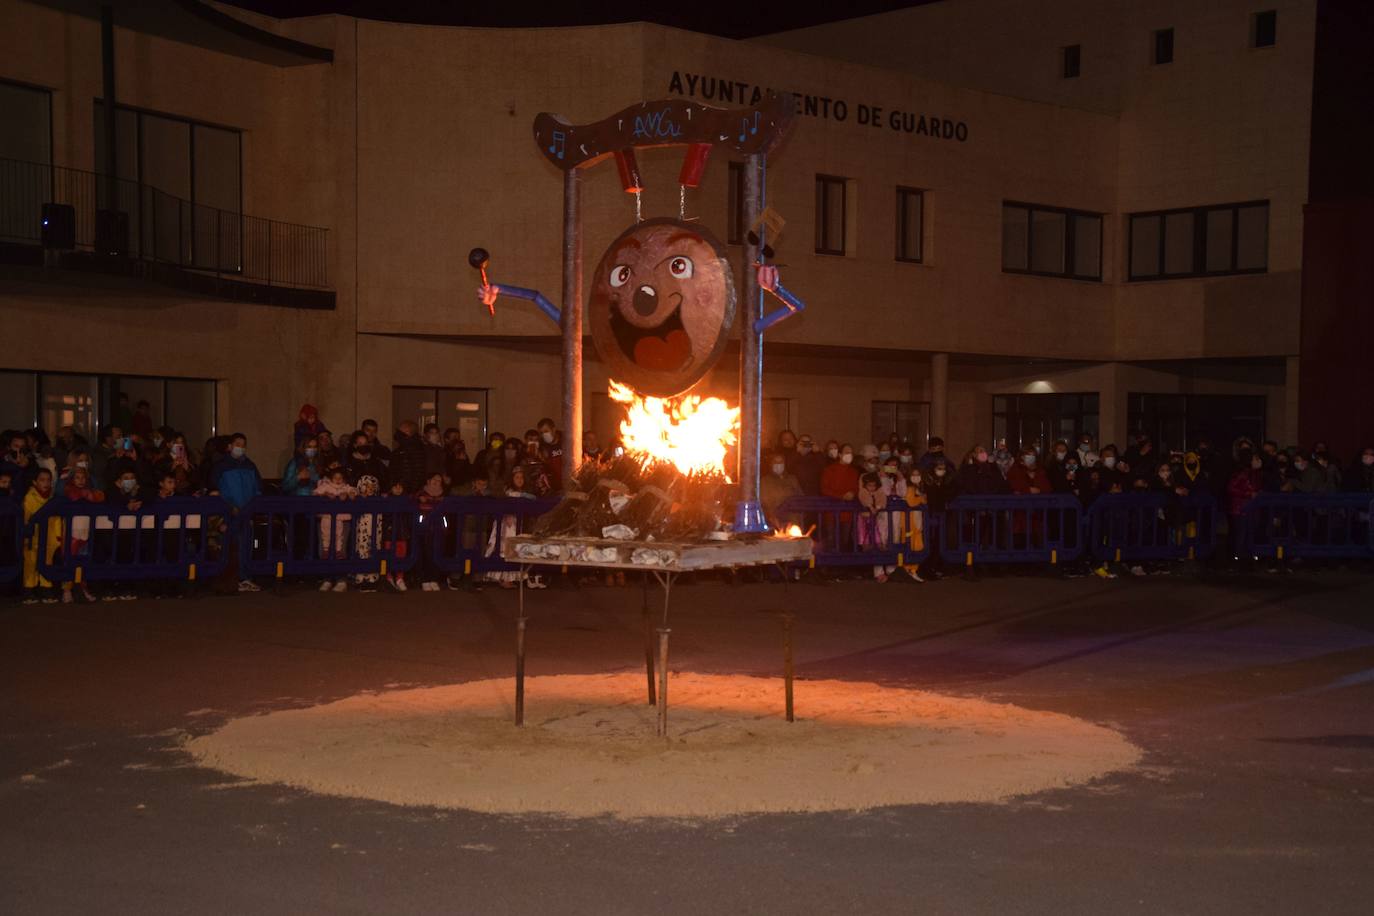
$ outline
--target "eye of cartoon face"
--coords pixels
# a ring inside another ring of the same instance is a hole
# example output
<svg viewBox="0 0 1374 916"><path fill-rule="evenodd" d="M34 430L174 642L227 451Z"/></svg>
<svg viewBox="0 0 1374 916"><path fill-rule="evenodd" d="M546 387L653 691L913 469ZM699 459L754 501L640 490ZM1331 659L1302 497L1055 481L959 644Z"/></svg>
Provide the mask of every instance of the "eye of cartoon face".
<svg viewBox="0 0 1374 916"><path fill-rule="evenodd" d="M692 260L685 256L676 256L671 259L669 266L670 273L676 278L681 279L687 279L692 277L694 272L694 266Z"/></svg>
<svg viewBox="0 0 1374 916"><path fill-rule="evenodd" d="M618 265L612 269L608 278L610 286L614 288L618 288L624 285L628 280L631 274L631 271L628 265Z"/></svg>

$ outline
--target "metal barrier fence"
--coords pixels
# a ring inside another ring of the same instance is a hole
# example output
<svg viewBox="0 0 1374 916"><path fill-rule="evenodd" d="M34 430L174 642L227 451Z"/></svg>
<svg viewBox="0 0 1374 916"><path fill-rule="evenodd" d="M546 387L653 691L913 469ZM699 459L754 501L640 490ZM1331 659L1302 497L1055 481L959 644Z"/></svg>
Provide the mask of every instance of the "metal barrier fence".
<svg viewBox="0 0 1374 916"><path fill-rule="evenodd" d="M23 533L24 529L22 508L16 500L0 500L0 583L7 583L19 577L23 567Z"/></svg>
<svg viewBox="0 0 1374 916"><path fill-rule="evenodd" d="M450 497L443 500L423 517L429 561L435 569L448 575L514 572L518 567L501 559L501 544L504 537L527 532L536 518L553 508L559 501L555 498L536 499L501 497Z"/></svg>
<svg viewBox="0 0 1374 916"><path fill-rule="evenodd" d="M1074 560L1083 553L1082 507L1077 498L1070 495L1033 494L1009 496L962 496L950 502L942 524L941 555L946 562L969 565L980 563L1056 563Z"/></svg>
<svg viewBox="0 0 1374 916"><path fill-rule="evenodd" d="M50 582L77 582L101 580L193 579L215 576L224 570L227 554L229 505L217 497L186 497L164 500L133 510L82 501L51 500L34 514L26 528L26 538L38 548L37 571Z"/></svg>
<svg viewBox="0 0 1374 916"><path fill-rule="evenodd" d="M48 581L187 579L212 577L224 571L234 546L243 576L338 576L406 571L421 563L447 575L513 572L517 567L499 558L502 538L525 531L558 500L497 497L449 497L424 514L409 498L380 497L335 501L317 497L257 497L236 517L219 497L175 498L132 511L84 502L50 501L25 525L18 503L0 503L0 582L15 580L23 569L23 546L42 536L37 569ZM919 564L937 550L948 563L1060 563L1089 552L1098 559L1127 561L1207 558L1218 544L1218 509L1210 498L1170 498L1167 494L1135 493L1101 497L1086 514L1074 497L1057 495L959 497L941 514L911 508L897 498L877 514L865 514L856 502L817 497L793 497L778 509L785 522L811 528L815 546L809 566L898 566ZM1370 494L1261 494L1242 515L1241 549L1260 557L1374 558Z"/></svg>
<svg viewBox="0 0 1374 916"><path fill-rule="evenodd" d="M903 499L891 498L886 509L875 513L865 513L856 502L824 497L801 496L787 498L776 511L784 525L795 523L804 530L811 529L814 545L809 567L853 565L902 566L919 564L929 556L933 544L938 544L938 516L927 513L924 507L912 508Z"/></svg>
<svg viewBox="0 0 1374 916"><path fill-rule="evenodd" d="M1370 519L1374 504L1368 493L1287 494L1263 493L1254 498L1246 507L1241 520L1245 527L1243 542L1251 556L1277 558L1365 558L1374 556L1374 536L1370 529Z"/></svg>
<svg viewBox="0 0 1374 916"><path fill-rule="evenodd" d="M1166 492L1137 492L1104 495L1095 500L1088 512L1088 545L1093 557L1101 561L1132 562L1136 561L1202 559L1209 557L1215 551L1219 514L1217 503L1209 494L1183 497Z"/></svg>
<svg viewBox="0 0 1374 916"><path fill-rule="evenodd" d="M416 503L407 497L366 497L338 501L316 496L259 496L250 501L236 518L241 574L245 576L311 576L384 575L392 571L404 572L415 566L423 537Z"/></svg>

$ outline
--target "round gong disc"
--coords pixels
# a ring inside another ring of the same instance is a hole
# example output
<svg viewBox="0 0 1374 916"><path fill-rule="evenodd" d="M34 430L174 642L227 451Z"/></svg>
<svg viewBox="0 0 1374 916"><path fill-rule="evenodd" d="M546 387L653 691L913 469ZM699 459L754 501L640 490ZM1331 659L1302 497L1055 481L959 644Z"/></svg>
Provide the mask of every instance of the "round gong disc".
<svg viewBox="0 0 1374 916"><path fill-rule="evenodd" d="M697 384L718 360L735 321L736 299L734 279L723 245L704 227L670 218L655 218L638 223L621 234L606 250L592 278L589 315L593 340L612 377L645 395L668 397L682 393Z"/></svg>

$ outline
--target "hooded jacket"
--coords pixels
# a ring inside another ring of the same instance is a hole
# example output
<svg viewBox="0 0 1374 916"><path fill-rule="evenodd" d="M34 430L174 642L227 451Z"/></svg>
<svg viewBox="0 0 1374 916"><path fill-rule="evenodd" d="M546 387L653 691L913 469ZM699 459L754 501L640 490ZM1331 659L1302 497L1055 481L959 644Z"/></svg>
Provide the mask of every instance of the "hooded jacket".
<svg viewBox="0 0 1374 916"><path fill-rule="evenodd" d="M237 510L243 509L251 499L261 493L261 478L258 470L252 460L246 457L236 458L231 454L225 454L213 465L210 481L212 489L218 490L224 500Z"/></svg>

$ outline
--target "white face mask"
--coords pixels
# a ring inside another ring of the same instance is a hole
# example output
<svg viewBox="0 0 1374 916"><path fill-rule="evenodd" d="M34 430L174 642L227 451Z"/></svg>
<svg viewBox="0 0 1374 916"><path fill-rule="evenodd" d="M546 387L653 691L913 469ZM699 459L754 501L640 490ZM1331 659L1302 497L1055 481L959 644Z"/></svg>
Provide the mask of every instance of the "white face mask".
<svg viewBox="0 0 1374 916"><path fill-rule="evenodd" d="M1036 463L1036 459L1035 455L1027 455L1022 457L1023 463L1028 467L1033 467Z"/></svg>
<svg viewBox="0 0 1374 916"><path fill-rule="evenodd" d="M853 460L853 453L843 453L840 457L840 461L845 464L851 464Z"/></svg>
<svg viewBox="0 0 1374 916"><path fill-rule="evenodd" d="M785 473L786 468L784 463L774 463L772 466L773 473L780 476Z"/></svg>
<svg viewBox="0 0 1374 916"><path fill-rule="evenodd" d="M934 472L937 477L942 477L946 475L946 470L944 466L939 466L935 468Z"/></svg>
<svg viewBox="0 0 1374 916"><path fill-rule="evenodd" d="M921 475L918 473L913 473L910 478L912 484L919 485L921 481Z"/></svg>
<svg viewBox="0 0 1374 916"><path fill-rule="evenodd" d="M551 431L546 431L541 434L541 437L544 442L550 444L554 441L554 433Z"/></svg>
<svg viewBox="0 0 1374 916"><path fill-rule="evenodd" d="M1103 464L1108 468L1114 468L1117 459L1113 456L1109 456L1101 459Z"/></svg>
<svg viewBox="0 0 1374 916"><path fill-rule="evenodd" d="M1374 466L1374 455L1364 454L1366 455L1362 455L1361 461L1363 465L1368 466Z"/></svg>

